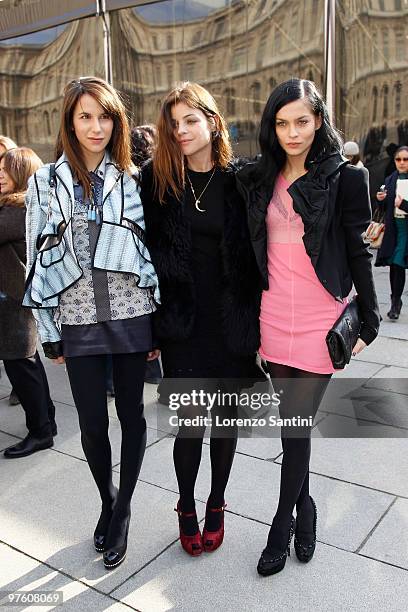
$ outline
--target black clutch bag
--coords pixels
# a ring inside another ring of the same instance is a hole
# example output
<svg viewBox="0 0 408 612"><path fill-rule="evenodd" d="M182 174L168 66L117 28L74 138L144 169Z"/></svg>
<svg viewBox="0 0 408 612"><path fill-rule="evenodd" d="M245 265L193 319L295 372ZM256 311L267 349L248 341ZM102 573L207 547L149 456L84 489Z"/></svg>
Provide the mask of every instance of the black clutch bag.
<svg viewBox="0 0 408 612"><path fill-rule="evenodd" d="M346 307L340 316L329 331L326 337L326 342L334 369L342 369L350 362L353 348L356 343L359 336L361 325L361 316L357 296L356 295Z"/></svg>

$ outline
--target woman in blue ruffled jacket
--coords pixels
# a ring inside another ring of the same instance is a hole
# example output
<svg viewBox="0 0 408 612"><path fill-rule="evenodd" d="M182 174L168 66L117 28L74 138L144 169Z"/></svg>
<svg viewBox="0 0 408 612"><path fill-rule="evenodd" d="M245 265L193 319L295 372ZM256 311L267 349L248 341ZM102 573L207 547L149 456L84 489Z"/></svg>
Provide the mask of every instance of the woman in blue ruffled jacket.
<svg viewBox="0 0 408 612"><path fill-rule="evenodd" d="M116 91L100 78L86 77L70 82L65 89L61 122L57 146L57 163L42 167L31 180L27 196L27 261L29 273L23 305L33 308L45 354L57 363L66 363L70 383L79 418L82 446L102 501L101 513L94 534L95 549L103 554L105 568L111 568L121 564L126 554L131 499L140 470L146 443L146 424L141 403L146 360L156 356L152 343L151 316L159 300L158 281L144 242L144 222L136 171L131 165L129 129L124 107ZM116 393L115 401L122 432L120 484L117 491L112 482L111 449L108 434L108 416L105 386L107 355L113 355L113 376Z"/></svg>

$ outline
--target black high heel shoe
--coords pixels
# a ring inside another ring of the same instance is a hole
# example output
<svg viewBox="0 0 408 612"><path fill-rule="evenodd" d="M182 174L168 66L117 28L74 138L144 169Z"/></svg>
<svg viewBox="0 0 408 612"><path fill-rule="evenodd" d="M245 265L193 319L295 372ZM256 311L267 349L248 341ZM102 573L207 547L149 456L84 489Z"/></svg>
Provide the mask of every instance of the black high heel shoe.
<svg viewBox="0 0 408 612"><path fill-rule="evenodd" d="M295 529L295 518L292 516L289 530L287 546L285 551L278 555L274 555L268 552L267 546L262 553L258 563L257 570L260 575L267 576L275 574L281 571L285 566L287 557L290 556L290 545Z"/></svg>
<svg viewBox="0 0 408 612"><path fill-rule="evenodd" d="M117 535L115 537L111 536L112 524L115 521L112 519L108 533L106 537L105 551L103 555L104 568L111 569L121 564L125 560L127 549L127 542L131 515L129 510L129 514L123 519L123 524L121 532ZM115 541L111 544L112 539Z"/></svg>
<svg viewBox="0 0 408 612"><path fill-rule="evenodd" d="M306 535L308 542L310 540L311 533L302 531L300 522L297 519L296 526L294 544L296 555L299 561L306 563L310 561L313 557L316 545L316 537L317 515L317 508L315 503L312 497L310 495L310 500L312 504L314 512L313 525L313 539L311 543L306 543L304 539Z"/></svg>
<svg viewBox="0 0 408 612"><path fill-rule="evenodd" d="M115 496L113 500L110 508L102 507L101 513L93 535L94 547L97 552L104 552L104 545L106 534L109 528L109 526L112 516L114 505L115 504L118 492L117 488L115 488Z"/></svg>

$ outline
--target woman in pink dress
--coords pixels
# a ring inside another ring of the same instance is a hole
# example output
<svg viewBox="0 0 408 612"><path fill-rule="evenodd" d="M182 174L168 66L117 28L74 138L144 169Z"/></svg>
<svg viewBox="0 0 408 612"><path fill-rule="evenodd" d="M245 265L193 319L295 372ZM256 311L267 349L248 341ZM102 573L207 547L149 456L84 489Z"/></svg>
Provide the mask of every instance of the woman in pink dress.
<svg viewBox="0 0 408 612"><path fill-rule="evenodd" d="M314 417L334 370L325 341L326 334L343 310L353 284L358 295L363 324L352 354L357 354L378 335L379 314L371 267L371 257L361 235L368 225L371 215L368 187L368 172L363 168L351 167L341 153L342 145L340 137L330 122L326 107L314 84L308 80L292 79L279 85L270 96L261 119L260 138L261 158L257 163L246 166L237 176L239 189L246 197L251 238L264 286L260 312L261 356L266 362L275 390L280 393L280 417ZM283 570L289 551L291 536L295 533L295 550L299 561L308 562L313 557L316 543L316 505L309 493L310 427L295 428L287 426L281 432L283 453L279 502L270 530L267 543L258 564L258 572L265 577ZM296 505L296 520L291 516Z"/></svg>

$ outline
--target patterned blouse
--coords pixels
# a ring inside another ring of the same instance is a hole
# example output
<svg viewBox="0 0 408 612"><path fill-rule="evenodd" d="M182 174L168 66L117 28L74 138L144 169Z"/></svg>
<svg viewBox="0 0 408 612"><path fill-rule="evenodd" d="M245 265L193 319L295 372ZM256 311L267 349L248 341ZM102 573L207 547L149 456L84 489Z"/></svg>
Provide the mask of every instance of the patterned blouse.
<svg viewBox="0 0 408 612"><path fill-rule="evenodd" d="M151 313L156 309L149 289L138 288L135 275L118 272L110 272L94 269L92 263L100 228L95 221L88 221L88 201L84 200L82 186L77 183L74 187L75 201L72 222L73 239L75 252L84 275L68 289L61 294L59 305L56 314L56 321L65 325L75 325L94 324L99 322L128 319L137 317ZM90 173L94 186L94 201L101 212L104 180L103 179L104 172L101 164L98 174Z"/></svg>

